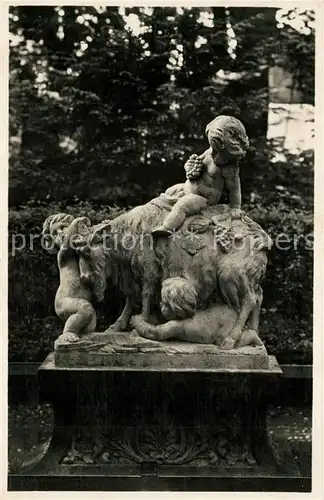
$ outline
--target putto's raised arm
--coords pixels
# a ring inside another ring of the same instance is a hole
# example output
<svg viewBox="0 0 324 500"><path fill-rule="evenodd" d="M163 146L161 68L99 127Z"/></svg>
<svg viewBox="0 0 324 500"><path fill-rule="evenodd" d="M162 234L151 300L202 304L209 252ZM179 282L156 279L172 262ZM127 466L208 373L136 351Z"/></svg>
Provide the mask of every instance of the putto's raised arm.
<svg viewBox="0 0 324 500"><path fill-rule="evenodd" d="M242 198L241 191L241 185L239 173L239 167L226 167L222 169L223 176L225 181L225 185L228 191L229 195L229 204L232 209L241 209Z"/></svg>

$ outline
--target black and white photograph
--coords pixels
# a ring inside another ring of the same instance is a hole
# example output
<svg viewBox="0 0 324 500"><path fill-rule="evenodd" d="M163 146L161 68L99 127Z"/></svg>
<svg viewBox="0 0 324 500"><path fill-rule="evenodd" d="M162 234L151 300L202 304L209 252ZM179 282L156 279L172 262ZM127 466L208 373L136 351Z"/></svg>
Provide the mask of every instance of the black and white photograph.
<svg viewBox="0 0 324 500"><path fill-rule="evenodd" d="M322 330L314 328L314 286L321 277L314 269L314 174L314 160L318 130L315 100L315 41L320 13L310 1L301 6L286 2L255 6L215 4L211 6L102 6L90 5L7 5L8 47L8 166L8 222L8 299L8 364L7 465L7 492L245 492L314 493L314 447L321 439L314 428L315 366L320 357Z"/></svg>

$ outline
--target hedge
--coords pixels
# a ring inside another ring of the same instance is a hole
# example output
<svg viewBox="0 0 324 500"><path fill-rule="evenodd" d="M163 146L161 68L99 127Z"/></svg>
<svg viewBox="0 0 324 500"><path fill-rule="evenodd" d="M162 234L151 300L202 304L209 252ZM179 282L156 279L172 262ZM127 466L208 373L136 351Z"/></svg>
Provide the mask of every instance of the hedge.
<svg viewBox="0 0 324 500"><path fill-rule="evenodd" d="M9 361L41 361L53 348L54 339L58 336L62 328L62 322L55 316L54 299L58 283L58 272L55 259L41 248L39 238L44 218L61 210L74 215L87 215L94 224L108 217L113 217L125 211L127 207L106 207L76 200L75 204L67 205L59 204L26 206L17 210L9 211ZM282 232L298 239L297 243L288 250L280 250L275 247L270 251L266 279L264 285L264 300L261 315L260 334L266 345L269 353L275 354L280 362L307 363L312 362L312 306L313 262L312 251L308 247L304 236L312 234L312 217L302 210L290 209L283 203L269 209L257 203L246 205L248 215L261 224L274 240ZM102 330L114 320L122 306L114 291L107 290L105 304L99 304L98 329ZM10 251L15 237L19 244L19 234L27 236L33 234L35 238L33 248L28 244L24 250Z"/></svg>

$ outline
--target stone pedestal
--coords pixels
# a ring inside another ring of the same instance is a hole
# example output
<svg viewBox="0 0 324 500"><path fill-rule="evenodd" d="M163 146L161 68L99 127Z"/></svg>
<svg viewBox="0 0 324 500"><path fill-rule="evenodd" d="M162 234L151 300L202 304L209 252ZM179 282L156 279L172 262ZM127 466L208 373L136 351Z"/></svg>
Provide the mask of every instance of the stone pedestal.
<svg viewBox="0 0 324 500"><path fill-rule="evenodd" d="M48 356L39 370L40 400L53 403L55 422L51 444L42 459L20 475L9 478L9 489L70 490L152 490L309 491L310 485L302 481L288 448L279 443L271 443L267 434L266 415L269 394L274 390L281 371L274 357L268 355L261 348L255 351L256 358L246 349L223 353L212 346L199 346L200 353L190 351L194 346L166 343L144 356L139 350L149 348L145 342L134 352L126 352L122 340L116 350L101 347L92 339L93 350L80 345L68 350L61 350Z"/></svg>

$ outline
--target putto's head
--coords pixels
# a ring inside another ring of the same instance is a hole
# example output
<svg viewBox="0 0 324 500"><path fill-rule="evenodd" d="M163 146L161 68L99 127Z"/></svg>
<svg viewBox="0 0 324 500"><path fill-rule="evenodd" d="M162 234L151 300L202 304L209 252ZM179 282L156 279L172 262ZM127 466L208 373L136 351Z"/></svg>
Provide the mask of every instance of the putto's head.
<svg viewBox="0 0 324 500"><path fill-rule="evenodd" d="M197 293L194 284L190 281L181 277L175 277L164 280L162 284L161 295L161 313L167 320L178 319L182 319L193 316L196 310L197 304Z"/></svg>
<svg viewBox="0 0 324 500"><path fill-rule="evenodd" d="M73 221L74 217L68 214L62 213L49 216L45 221L43 225L42 235L45 247L49 252L53 253L62 246L65 231L70 225Z"/></svg>
<svg viewBox="0 0 324 500"><path fill-rule="evenodd" d="M233 159L239 160L244 157L249 146L249 140L244 126L241 121L232 116L220 115L210 122L206 127L206 134L210 145L215 156L216 162L221 163L219 164L226 163Z"/></svg>

